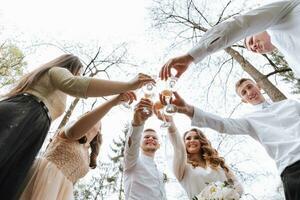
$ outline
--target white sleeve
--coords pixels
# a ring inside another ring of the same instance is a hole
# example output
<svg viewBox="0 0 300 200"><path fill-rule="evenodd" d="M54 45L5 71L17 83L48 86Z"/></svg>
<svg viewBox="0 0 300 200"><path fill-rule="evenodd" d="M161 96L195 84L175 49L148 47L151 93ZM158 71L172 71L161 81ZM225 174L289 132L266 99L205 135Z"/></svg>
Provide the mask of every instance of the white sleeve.
<svg viewBox="0 0 300 200"><path fill-rule="evenodd" d="M169 137L171 144L172 144L174 153L173 158L173 170L176 177L178 181L181 181L183 179L187 163L187 155L185 147L183 141L180 136L176 128L176 131L174 132L170 132L169 130Z"/></svg>
<svg viewBox="0 0 300 200"><path fill-rule="evenodd" d="M143 130L143 126L136 126L138 127L131 126L128 134L126 140L124 154L124 170L127 170L133 167L137 162L139 154L140 146L141 134Z"/></svg>
<svg viewBox="0 0 300 200"><path fill-rule="evenodd" d="M300 2L299 0L287 1L282 1L269 4L250 11L242 15L236 16L213 27L204 34L198 44L192 49L187 53L194 58L194 63L198 63L207 56L219 50L221 50L246 37L266 30L274 25L278 24L288 13L292 11L294 7L298 5Z"/></svg>
<svg viewBox="0 0 300 200"><path fill-rule="evenodd" d="M198 108L194 107L194 115L192 119L192 126L203 127L207 127L215 130L221 133L224 133L236 135L249 135L256 138L255 132L252 127L250 123L244 118L235 119L227 118L223 118L219 116L206 112L203 111Z"/></svg>

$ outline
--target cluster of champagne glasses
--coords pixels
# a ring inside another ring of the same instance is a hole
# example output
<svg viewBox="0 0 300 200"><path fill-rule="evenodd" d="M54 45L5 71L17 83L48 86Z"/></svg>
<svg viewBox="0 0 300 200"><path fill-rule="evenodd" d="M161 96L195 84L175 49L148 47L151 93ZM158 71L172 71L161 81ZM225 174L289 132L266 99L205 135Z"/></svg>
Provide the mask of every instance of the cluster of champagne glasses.
<svg viewBox="0 0 300 200"><path fill-rule="evenodd" d="M158 100L154 103L153 108L162 117L163 121L163 123L159 126L162 128L166 128L170 127L171 123L166 121L166 116L171 116L175 114L177 110L176 106L171 103L171 99L173 94L177 89L177 84L178 78L174 76L169 77L166 81L162 81L155 75L150 76L156 81L156 84L150 83L149 83L142 87L143 98L146 98L152 101L154 100L157 95L158 90L160 90L160 94L164 99L167 104L167 105L161 104L163 103L159 100ZM122 103L122 105L128 109L132 109L130 105L126 102ZM146 108L143 108L143 112L144 112L148 115L151 111Z"/></svg>

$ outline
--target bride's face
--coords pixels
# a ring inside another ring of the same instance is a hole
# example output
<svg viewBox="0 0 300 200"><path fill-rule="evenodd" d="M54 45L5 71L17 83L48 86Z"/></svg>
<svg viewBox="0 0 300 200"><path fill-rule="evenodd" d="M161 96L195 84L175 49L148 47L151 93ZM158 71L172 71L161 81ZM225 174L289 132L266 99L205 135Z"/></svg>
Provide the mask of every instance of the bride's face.
<svg viewBox="0 0 300 200"><path fill-rule="evenodd" d="M186 149L189 154L198 154L200 150L201 146L200 140L200 136L194 131L190 131L190 133L189 131L185 137L185 145Z"/></svg>

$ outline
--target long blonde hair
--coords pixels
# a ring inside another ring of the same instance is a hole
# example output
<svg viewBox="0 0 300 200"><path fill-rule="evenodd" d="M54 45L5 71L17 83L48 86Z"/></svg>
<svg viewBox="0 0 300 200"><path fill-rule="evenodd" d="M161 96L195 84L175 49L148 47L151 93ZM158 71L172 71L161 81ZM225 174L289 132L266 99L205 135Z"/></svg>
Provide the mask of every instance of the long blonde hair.
<svg viewBox="0 0 300 200"><path fill-rule="evenodd" d="M199 155L201 159L200 163L205 165L203 166L210 166L214 169L217 169L219 166L225 170L225 172L229 172L229 169L225 162L224 158L219 156L217 150L212 147L210 142L206 137L201 130L194 128L190 130L185 132L183 136L183 140L185 141L185 139L186 135L190 132L195 132L200 137L199 140L201 144L200 150L199 151ZM187 157L188 163L192 164L195 167L199 166L194 162L189 159L189 154L187 150Z"/></svg>
<svg viewBox="0 0 300 200"><path fill-rule="evenodd" d="M73 75L76 75L83 66L78 57L73 55L74 54L64 54L44 64L38 68L28 74L23 76L18 83L12 90L3 96L7 97L11 97L21 93L25 91L30 87L34 85L48 70L54 67L59 67L68 69Z"/></svg>

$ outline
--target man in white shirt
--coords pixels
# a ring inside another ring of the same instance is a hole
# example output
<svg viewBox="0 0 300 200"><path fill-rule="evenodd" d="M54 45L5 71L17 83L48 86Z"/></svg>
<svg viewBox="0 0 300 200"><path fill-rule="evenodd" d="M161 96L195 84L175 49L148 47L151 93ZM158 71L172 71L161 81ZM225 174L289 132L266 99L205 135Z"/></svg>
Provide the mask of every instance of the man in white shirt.
<svg viewBox="0 0 300 200"><path fill-rule="evenodd" d="M131 132L127 137L126 142L124 154L124 172L125 194L125 200L162 200L166 199L164 185L164 177L163 173L159 171L154 160L155 153L160 146L158 139L157 133L152 129L147 129L143 131L145 122L152 114L152 102L147 99L142 99L137 105L135 109L132 123ZM145 107L150 112L144 112Z"/></svg>
<svg viewBox="0 0 300 200"><path fill-rule="evenodd" d="M175 97L172 103L176 105L179 113L184 113L192 119L192 125L200 127L208 127L222 133L233 134L237 135L242 134L248 134L262 144L268 153L275 161L282 179L285 193L286 200L300 200L300 134L300 102L295 100L289 99L273 103L267 102L261 93L259 86L250 79L242 79L236 83L236 90L243 102L249 103L255 106L256 111L248 114L240 118L233 119L229 118L224 118L204 111L188 104L176 93L174 93Z"/></svg>
<svg viewBox="0 0 300 200"><path fill-rule="evenodd" d="M180 77L192 62L197 63L204 59L206 56L230 46L234 43L242 39L246 38L245 43L248 49L254 52L261 53L265 53L273 51L275 47L282 52L289 64L289 66L294 72L297 77L300 78L300 57L298 53L300 50L300 28L299 24L300 20L300 0L287 0L285 1L275 2L250 11L243 15L233 17L232 19L225 21L212 28L204 34L198 44L186 54L169 60L162 68L160 72L160 77L164 80L171 76L171 67L177 70L176 77Z"/></svg>

